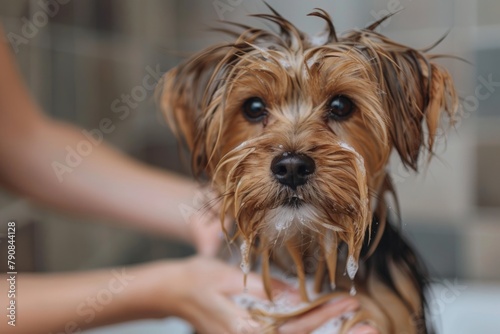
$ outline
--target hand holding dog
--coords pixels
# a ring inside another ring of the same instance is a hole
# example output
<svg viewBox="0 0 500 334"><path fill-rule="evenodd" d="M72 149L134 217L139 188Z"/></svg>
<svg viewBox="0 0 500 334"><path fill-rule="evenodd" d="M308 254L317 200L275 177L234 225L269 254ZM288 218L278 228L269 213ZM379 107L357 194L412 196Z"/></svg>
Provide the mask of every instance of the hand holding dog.
<svg viewBox="0 0 500 334"><path fill-rule="evenodd" d="M192 324L200 334L222 333L249 334L262 334L264 329L261 324L253 320L248 311L239 307L231 300L231 296L243 294L243 276L239 268L232 267L214 259L202 257L195 257L185 261L174 263L159 263L154 276L159 277L157 281L163 288L157 289L164 292L156 295L155 303L165 316L174 315L183 318ZM344 313L355 311L361 306L355 298L346 298L322 306L282 325L277 333L284 334L300 334L309 333L331 319L340 316ZM261 277L250 272L247 279L247 293L254 297L265 300L266 296ZM300 299L298 291L294 290L282 282L274 280L272 285L276 292L286 291ZM364 326L356 327L352 334L377 333L373 328Z"/></svg>

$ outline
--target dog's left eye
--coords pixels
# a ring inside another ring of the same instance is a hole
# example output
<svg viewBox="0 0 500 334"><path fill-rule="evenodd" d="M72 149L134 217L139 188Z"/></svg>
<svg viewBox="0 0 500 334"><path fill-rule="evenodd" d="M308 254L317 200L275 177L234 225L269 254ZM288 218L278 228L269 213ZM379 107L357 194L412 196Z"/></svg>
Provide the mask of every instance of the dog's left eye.
<svg viewBox="0 0 500 334"><path fill-rule="evenodd" d="M246 100L243 105L243 111L246 117L249 121L256 122L260 121L267 116L267 111L266 106L264 102L261 98L257 97L253 97Z"/></svg>
<svg viewBox="0 0 500 334"><path fill-rule="evenodd" d="M328 107L329 111L329 116L331 119L339 121L347 119L355 110L354 103L347 97L339 95L333 98L330 102Z"/></svg>

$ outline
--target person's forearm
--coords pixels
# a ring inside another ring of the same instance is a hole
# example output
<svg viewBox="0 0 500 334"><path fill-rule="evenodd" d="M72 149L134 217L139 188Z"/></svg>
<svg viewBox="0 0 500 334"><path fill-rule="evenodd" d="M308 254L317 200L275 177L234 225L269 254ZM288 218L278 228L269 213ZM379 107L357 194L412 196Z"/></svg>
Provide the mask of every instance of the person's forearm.
<svg viewBox="0 0 500 334"><path fill-rule="evenodd" d="M75 147L86 138L74 127L48 120L43 126L39 126L30 138L17 140L9 144L9 152L3 156L9 163L2 166L3 178L9 181L17 191L51 207L70 212L109 218L117 222L161 235L168 235L188 240L187 223L181 209L181 205L193 206L192 202L197 188L192 181L146 166L131 159L103 143L93 147L92 152L76 166L67 166L67 146ZM60 165L66 166L72 170L61 174Z"/></svg>
<svg viewBox="0 0 500 334"><path fill-rule="evenodd" d="M164 317L168 315L167 311L170 300L168 294L163 294L159 283L169 284L169 278L173 281L170 285L175 286L175 277L180 275L178 262L159 262L130 268L108 269L84 273L68 274L19 274L16 279L15 326L8 325L8 319L4 316L0 324L0 333L18 334L47 333L75 333L82 329L100 326L132 320ZM1 308L5 311L8 307L7 292L0 295ZM8 291L6 276L1 276L0 291Z"/></svg>
<svg viewBox="0 0 500 334"><path fill-rule="evenodd" d="M91 153L80 158L74 156L68 157L67 146L76 151L83 143L89 141L78 128L53 121L45 117L28 92L17 70L13 57L6 44L0 40L0 185L6 185L19 193L56 208L75 213L103 217L159 234L188 239L188 230L184 224L185 220L179 207L181 203L191 206L195 189L193 183L145 166L121 154L104 143L91 146Z"/></svg>

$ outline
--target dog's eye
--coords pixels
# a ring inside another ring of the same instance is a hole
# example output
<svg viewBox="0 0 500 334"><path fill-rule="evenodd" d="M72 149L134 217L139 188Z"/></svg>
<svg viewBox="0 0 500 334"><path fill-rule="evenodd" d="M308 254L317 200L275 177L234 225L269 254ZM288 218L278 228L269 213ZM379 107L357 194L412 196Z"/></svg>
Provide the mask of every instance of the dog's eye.
<svg viewBox="0 0 500 334"><path fill-rule="evenodd" d="M329 116L331 119L339 121L347 119L355 110L354 103L348 98L342 95L338 95L333 98L330 102L329 107Z"/></svg>
<svg viewBox="0 0 500 334"><path fill-rule="evenodd" d="M267 111L266 106L264 102L261 98L257 97L253 97L246 100L243 105L243 111L245 116L249 121L256 122L260 121L267 116Z"/></svg>

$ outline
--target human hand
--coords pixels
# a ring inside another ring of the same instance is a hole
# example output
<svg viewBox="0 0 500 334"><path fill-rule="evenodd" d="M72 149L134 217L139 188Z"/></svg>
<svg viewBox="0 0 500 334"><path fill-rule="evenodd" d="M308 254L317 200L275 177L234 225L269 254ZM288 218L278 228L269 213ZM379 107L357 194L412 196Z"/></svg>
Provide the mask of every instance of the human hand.
<svg viewBox="0 0 500 334"><path fill-rule="evenodd" d="M264 332L262 325L253 319L247 310L237 306L232 300L231 296L243 293L243 275L239 268L232 267L214 259L201 257L194 257L177 264L177 270L169 269L162 274L162 284L160 290L164 293L157 293L155 301L166 315L174 315L189 321L200 334L224 333L235 334L259 334ZM359 302L355 298L348 297L346 298L320 307L288 322L281 326L277 331L281 334L302 334L314 330L333 317L337 317L344 313L354 311L359 307ZM253 297L265 300L266 296L261 277L251 272L247 278L247 293ZM299 293L282 282L273 281L273 290L282 291L299 296Z"/></svg>
<svg viewBox="0 0 500 334"><path fill-rule="evenodd" d="M212 257L216 255L220 247L224 237L219 216L214 210L205 210L201 209L194 212L189 217L187 226L189 235L193 245L196 249L198 254L204 256Z"/></svg>
<svg viewBox="0 0 500 334"><path fill-rule="evenodd" d="M336 318L345 313L355 311L360 307L359 303L356 299L349 297L346 298L338 299L322 305L296 318L291 319L279 328L279 334L310 333L317 333L314 331L320 328L331 319ZM363 324L359 324L349 330L348 334L380 334L379 331L368 325ZM325 332L321 329L321 333Z"/></svg>
<svg viewBox="0 0 500 334"><path fill-rule="evenodd" d="M352 329L347 333L350 334L380 334L380 332L372 326L364 324L358 324Z"/></svg>
<svg viewBox="0 0 500 334"><path fill-rule="evenodd" d="M193 207L189 206L184 216L186 221L187 233L192 244L196 249L198 254L204 256L215 256L219 249L224 238L223 231L220 220L219 204L216 198L215 193L208 188L204 188L195 190L192 202ZM230 227L231 221L228 217L225 222L226 229Z"/></svg>

